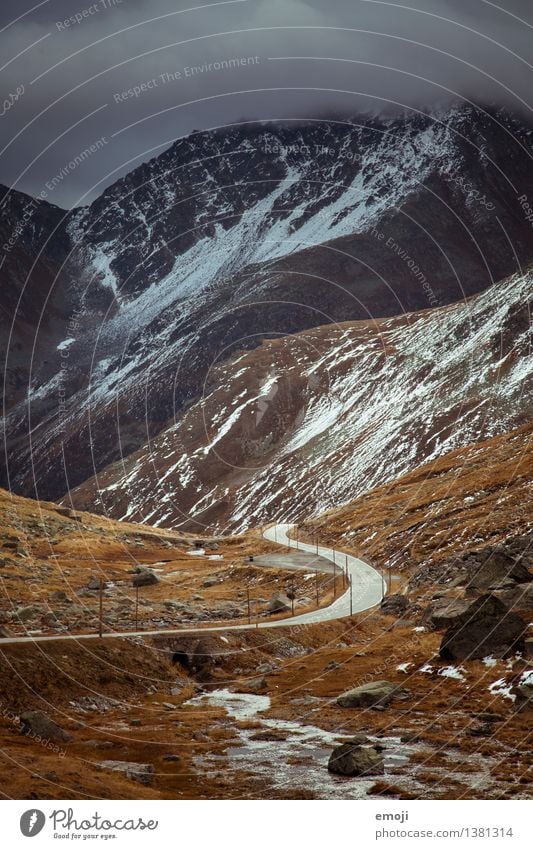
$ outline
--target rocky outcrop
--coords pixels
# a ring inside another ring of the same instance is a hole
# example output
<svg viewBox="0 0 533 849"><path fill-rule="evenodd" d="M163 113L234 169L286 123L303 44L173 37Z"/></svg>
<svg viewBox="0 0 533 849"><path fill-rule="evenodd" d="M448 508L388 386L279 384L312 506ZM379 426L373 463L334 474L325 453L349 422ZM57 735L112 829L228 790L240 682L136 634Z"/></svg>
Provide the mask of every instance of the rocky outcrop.
<svg viewBox="0 0 533 849"><path fill-rule="evenodd" d="M452 623L443 636L440 648L440 656L445 660L481 658L488 655L502 657L512 651L523 650L526 624L520 616L512 612L494 595L488 594L477 599L456 615Z"/></svg>
<svg viewBox="0 0 533 849"><path fill-rule="evenodd" d="M379 680L356 687L340 695L337 699L337 704L342 707L352 708L355 707L371 707L376 705L385 706L397 695L402 695L402 688L386 680Z"/></svg>
<svg viewBox="0 0 533 849"><path fill-rule="evenodd" d="M489 590L504 589L530 583L533 579L531 572L533 565L533 532L508 538L505 542L480 549L463 551L441 562L422 569L413 576L409 583L410 589L420 585L433 583L446 584L450 587L463 587L468 594L483 593Z"/></svg>
<svg viewBox="0 0 533 849"><path fill-rule="evenodd" d="M47 714L39 710L30 710L24 712L20 715L21 729L22 733L43 740L59 743L69 743L73 738L50 718Z"/></svg>
<svg viewBox="0 0 533 849"><path fill-rule="evenodd" d="M384 760L380 751L375 747L358 745L355 743L345 743L335 748L331 754L328 763L328 771L336 774L348 776L367 776L384 774Z"/></svg>

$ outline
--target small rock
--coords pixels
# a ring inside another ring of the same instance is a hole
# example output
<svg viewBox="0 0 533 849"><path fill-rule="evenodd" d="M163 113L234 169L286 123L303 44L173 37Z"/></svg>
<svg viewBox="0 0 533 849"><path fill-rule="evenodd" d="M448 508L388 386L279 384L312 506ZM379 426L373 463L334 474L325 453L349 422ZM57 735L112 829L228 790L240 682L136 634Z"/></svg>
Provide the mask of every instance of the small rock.
<svg viewBox="0 0 533 849"><path fill-rule="evenodd" d="M151 570L146 569L138 573L133 576L132 581L133 587L142 587L154 585L160 582L158 578Z"/></svg>
<svg viewBox="0 0 533 849"><path fill-rule="evenodd" d="M389 703L397 692L401 692L402 688L388 681L382 680L362 685L346 692L340 695L337 699L337 704L342 707L370 707L378 705L382 707Z"/></svg>
<svg viewBox="0 0 533 849"><path fill-rule="evenodd" d="M267 689L268 684L264 676L259 678L250 680L245 685L247 691L255 692Z"/></svg>
<svg viewBox="0 0 533 849"><path fill-rule="evenodd" d="M147 785L151 784L153 780L153 776L155 771L153 766L149 764L138 763L122 761L109 760L103 761L96 765L101 768L123 773L129 778L142 784Z"/></svg>
<svg viewBox="0 0 533 849"><path fill-rule="evenodd" d="M494 730L491 723L486 722L473 725L468 729L468 735L476 737L491 736Z"/></svg>

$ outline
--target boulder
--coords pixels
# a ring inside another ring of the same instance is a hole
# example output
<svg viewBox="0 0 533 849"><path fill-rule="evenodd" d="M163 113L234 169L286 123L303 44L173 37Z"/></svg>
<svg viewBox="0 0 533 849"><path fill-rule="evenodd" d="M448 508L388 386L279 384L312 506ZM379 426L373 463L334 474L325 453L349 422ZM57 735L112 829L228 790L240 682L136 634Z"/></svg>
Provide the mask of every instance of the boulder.
<svg viewBox="0 0 533 849"><path fill-rule="evenodd" d="M533 659L533 637L529 637L525 639L524 648L524 657L527 659Z"/></svg>
<svg viewBox="0 0 533 849"><path fill-rule="evenodd" d="M337 699L337 704L342 707L370 707L376 705L384 706L389 703L395 694L400 692L402 688L386 680L380 680L365 684L352 689L340 695Z"/></svg>
<svg viewBox="0 0 533 849"><path fill-rule="evenodd" d="M20 715L21 729L22 733L45 740L64 743L70 742L73 738L52 720L47 714L40 710L30 710L24 712Z"/></svg>
<svg viewBox="0 0 533 849"><path fill-rule="evenodd" d="M292 606L291 601L286 594L281 592L277 592L272 595L272 597L268 605L268 612L273 613L284 612L292 610Z"/></svg>
<svg viewBox="0 0 533 849"><path fill-rule="evenodd" d="M328 771L337 774L347 776L363 776L380 775L384 773L384 760L382 755L377 749L372 746L363 746L352 743L344 743L335 748L331 754L328 763Z"/></svg>
<svg viewBox="0 0 533 849"><path fill-rule="evenodd" d="M142 587L154 585L160 582L158 578L151 570L143 570L133 576L132 581L133 587Z"/></svg>
<svg viewBox="0 0 533 849"><path fill-rule="evenodd" d="M397 618L401 617L405 612L409 606L409 600L405 595L399 594L392 594L384 597L381 603L381 614L394 616Z"/></svg>
<svg viewBox="0 0 533 849"><path fill-rule="evenodd" d="M524 647L524 634L527 626L522 618L515 613L511 613L501 600L489 594L480 597L469 604L462 614L458 615L443 636L440 648L440 657L446 660L465 659L478 659L490 655L501 658L512 651L522 651Z"/></svg>
<svg viewBox="0 0 533 849"><path fill-rule="evenodd" d="M442 598L429 605L424 612L422 618L422 623L438 630L448 628L458 621L468 610L472 603L471 599L461 598Z"/></svg>

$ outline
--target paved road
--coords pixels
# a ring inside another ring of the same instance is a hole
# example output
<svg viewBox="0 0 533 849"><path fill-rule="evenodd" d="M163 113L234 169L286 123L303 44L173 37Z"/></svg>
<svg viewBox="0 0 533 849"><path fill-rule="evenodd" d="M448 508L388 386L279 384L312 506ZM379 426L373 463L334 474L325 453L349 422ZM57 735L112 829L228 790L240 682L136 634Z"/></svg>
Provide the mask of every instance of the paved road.
<svg viewBox="0 0 533 849"><path fill-rule="evenodd" d="M231 630L244 630L283 627L329 621L349 616L351 612L356 613L361 612L378 604L383 596L385 587L382 577L374 568L358 558L330 548L318 546L318 555L339 566L339 592L341 588L341 568L346 570L352 582L352 598L350 602L350 588L346 589L331 605L310 612L274 621L263 621L258 624L220 625L205 627L197 627L104 633L103 639L122 639L134 637L170 636L192 633L209 632L225 632ZM9 644L36 643L71 640L97 640L101 639L97 633L88 634L67 634L44 636L24 636L0 638L0 646ZM288 524L278 524L265 530L263 534L267 540L317 555L317 546L289 539L287 532L292 526Z"/></svg>

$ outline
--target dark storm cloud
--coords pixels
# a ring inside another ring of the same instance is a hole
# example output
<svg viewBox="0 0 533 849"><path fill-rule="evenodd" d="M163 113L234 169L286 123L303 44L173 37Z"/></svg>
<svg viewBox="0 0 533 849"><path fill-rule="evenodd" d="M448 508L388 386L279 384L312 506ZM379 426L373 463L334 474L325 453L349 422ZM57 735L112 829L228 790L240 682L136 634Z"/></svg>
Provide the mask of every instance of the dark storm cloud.
<svg viewBox="0 0 533 849"><path fill-rule="evenodd" d="M32 194L45 193L49 200L64 206L87 201L120 174L160 151L175 138L195 128L222 125L240 120L320 116L326 111L349 115L362 111L387 111L405 108L431 108L457 98L495 102L531 114L533 18L529 0L507 0L498 4L481 0L407 0L403 3L372 0L238 0L234 2L196 3L192 0L50 0L38 3L4 0L0 12L3 90L7 99L2 117L0 180Z"/></svg>

